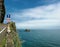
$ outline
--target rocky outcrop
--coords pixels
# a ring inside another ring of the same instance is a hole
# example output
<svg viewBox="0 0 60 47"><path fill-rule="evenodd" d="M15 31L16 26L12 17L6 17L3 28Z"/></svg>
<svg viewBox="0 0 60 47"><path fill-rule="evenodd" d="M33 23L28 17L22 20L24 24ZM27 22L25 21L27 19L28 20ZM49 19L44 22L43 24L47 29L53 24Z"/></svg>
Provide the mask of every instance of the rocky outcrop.
<svg viewBox="0 0 60 47"><path fill-rule="evenodd" d="M5 15L5 11L4 0L0 0L0 23L3 23Z"/></svg>
<svg viewBox="0 0 60 47"><path fill-rule="evenodd" d="M10 30L11 32L7 34L6 45L5 47L21 47L21 42L18 36L16 29L15 22L12 22L8 23L8 24L10 28Z"/></svg>
<svg viewBox="0 0 60 47"><path fill-rule="evenodd" d="M6 24L2 24L4 25L0 24L0 27L5 26L3 27L7 27L0 35L0 47L22 47L21 44L21 42L19 38L18 34L16 30L15 22L11 22L7 24L5 25ZM8 24L10 28L10 30L11 32L6 31L8 30Z"/></svg>

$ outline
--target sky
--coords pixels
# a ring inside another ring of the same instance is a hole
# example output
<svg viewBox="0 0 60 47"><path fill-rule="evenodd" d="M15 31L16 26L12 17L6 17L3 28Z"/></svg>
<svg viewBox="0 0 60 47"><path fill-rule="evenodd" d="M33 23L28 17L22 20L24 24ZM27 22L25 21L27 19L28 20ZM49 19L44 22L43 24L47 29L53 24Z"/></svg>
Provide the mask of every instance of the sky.
<svg viewBox="0 0 60 47"><path fill-rule="evenodd" d="M11 21L17 22L16 23L16 25L18 29L24 28L25 30L26 28L33 29L60 29L60 0L5 0L6 16L7 14L11 14ZM5 20L6 22L6 19Z"/></svg>

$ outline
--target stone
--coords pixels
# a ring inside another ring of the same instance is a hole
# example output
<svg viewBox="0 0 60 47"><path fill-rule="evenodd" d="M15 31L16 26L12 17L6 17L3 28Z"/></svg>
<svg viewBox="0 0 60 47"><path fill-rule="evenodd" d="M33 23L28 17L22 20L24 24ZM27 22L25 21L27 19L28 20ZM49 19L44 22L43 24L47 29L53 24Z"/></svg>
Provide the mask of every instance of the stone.
<svg viewBox="0 0 60 47"><path fill-rule="evenodd" d="M3 23L5 15L5 11L4 0L0 0L0 23Z"/></svg>

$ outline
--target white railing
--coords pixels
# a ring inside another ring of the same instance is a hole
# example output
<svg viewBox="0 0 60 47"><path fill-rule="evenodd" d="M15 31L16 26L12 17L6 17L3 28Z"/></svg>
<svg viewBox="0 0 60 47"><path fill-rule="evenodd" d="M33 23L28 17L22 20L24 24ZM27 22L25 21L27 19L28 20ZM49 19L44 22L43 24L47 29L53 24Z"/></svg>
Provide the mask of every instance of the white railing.
<svg viewBox="0 0 60 47"><path fill-rule="evenodd" d="M0 35L6 28L7 27L3 28L0 32Z"/></svg>

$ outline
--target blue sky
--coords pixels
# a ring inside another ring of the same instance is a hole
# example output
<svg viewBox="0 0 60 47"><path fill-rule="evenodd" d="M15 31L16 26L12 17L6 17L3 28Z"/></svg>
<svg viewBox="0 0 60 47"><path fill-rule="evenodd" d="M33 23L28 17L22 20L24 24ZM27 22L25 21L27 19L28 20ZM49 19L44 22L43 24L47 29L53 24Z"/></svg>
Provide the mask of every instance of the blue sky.
<svg viewBox="0 0 60 47"><path fill-rule="evenodd" d="M10 10L10 13L12 9L12 11L16 11L13 9L18 9L19 10L24 9L33 8L39 6L49 5L52 4L60 2L60 0L5 0L6 9L7 9L9 13Z"/></svg>
<svg viewBox="0 0 60 47"><path fill-rule="evenodd" d="M17 29L18 28L32 28L36 29L34 28L39 29L37 28L42 29L46 29L50 28L48 29L53 28L59 28L60 26L60 12L59 14L60 10L60 0L5 0L6 11L6 15L9 14L11 14L11 19L15 22L16 22ZM14 18L13 19L13 17L14 17ZM6 20L5 19L5 21L6 21Z"/></svg>

